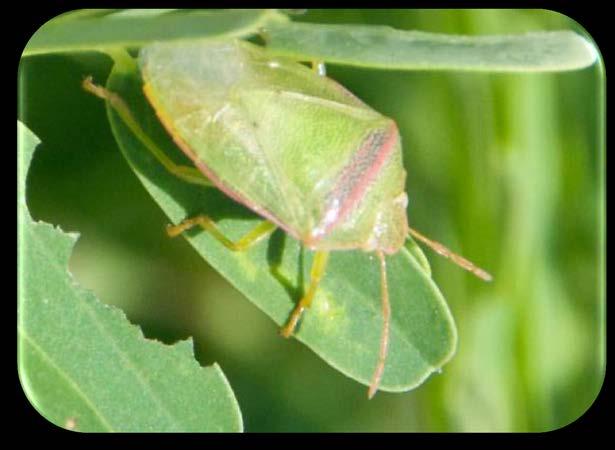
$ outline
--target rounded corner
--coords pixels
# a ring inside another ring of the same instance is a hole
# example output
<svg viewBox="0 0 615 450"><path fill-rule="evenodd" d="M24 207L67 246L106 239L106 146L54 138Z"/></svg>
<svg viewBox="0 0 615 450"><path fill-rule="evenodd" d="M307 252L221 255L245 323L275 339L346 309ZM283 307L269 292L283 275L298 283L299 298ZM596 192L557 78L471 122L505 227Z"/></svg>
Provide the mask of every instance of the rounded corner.
<svg viewBox="0 0 615 450"><path fill-rule="evenodd" d="M39 33L41 29L48 25L50 22L54 21L63 16L70 13L77 11L83 10L83 8L77 8L73 9L70 9L66 11L61 12L49 18L44 22L36 28L36 29L30 36L20 52L19 67L21 67L21 63L24 57L24 54L33 38Z"/></svg>
<svg viewBox="0 0 615 450"><path fill-rule="evenodd" d="M603 55L598 44L591 33L587 29L587 28L574 18L563 12L558 11L554 9L544 8L546 9L542 9L547 12L564 18L569 21L573 24L573 31L578 32L581 36L587 40L587 44L590 45L592 50L596 54L594 62L590 67L596 64L600 67L601 71L604 73L605 66L604 61Z"/></svg>
<svg viewBox="0 0 615 450"><path fill-rule="evenodd" d="M600 396L603 391L606 377L606 368L604 365L601 369L601 380L598 389L597 388L593 398L586 406L584 409L583 407L579 408L579 412L580 411L577 417L573 419L566 423L559 425L555 428L542 430L542 433L548 433L562 431L566 431L567 428L576 427L575 423L583 419L587 414L593 408Z"/></svg>
<svg viewBox="0 0 615 450"><path fill-rule="evenodd" d="M20 386L24 397L35 412L48 423L62 431L76 432L80 432L76 427L76 418L68 418L64 427L47 416L36 404L36 402L33 398L35 396L31 388L28 387L28 383L26 379L24 379L25 376L22 363L17 366L17 373Z"/></svg>

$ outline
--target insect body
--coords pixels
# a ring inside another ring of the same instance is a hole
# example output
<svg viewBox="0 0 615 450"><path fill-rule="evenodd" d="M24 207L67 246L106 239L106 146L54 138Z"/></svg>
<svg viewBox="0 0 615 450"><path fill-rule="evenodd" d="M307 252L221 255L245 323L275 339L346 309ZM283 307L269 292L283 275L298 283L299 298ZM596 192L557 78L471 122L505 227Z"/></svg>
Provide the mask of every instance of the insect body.
<svg viewBox="0 0 615 450"><path fill-rule="evenodd" d="M396 252L403 244L407 234L405 180L399 136L395 123L370 108L331 79L319 76L303 65L271 57L260 48L246 42L236 41L217 45L187 44L155 44L141 50L140 61L145 93L162 122L182 149L216 186L280 227L313 250L363 249Z"/></svg>
<svg viewBox="0 0 615 450"><path fill-rule="evenodd" d="M410 234L486 280L487 274L440 244L431 241L408 226L406 212L407 202L400 138L395 122L372 109L336 82L294 61L273 57L260 47L243 41L157 43L144 47L139 54L144 93L175 142L209 181L233 199L247 206L266 220L237 243L229 242L206 215L192 218L168 229L172 237L199 224L229 248L242 251L280 227L315 253L309 288L295 308L281 334L287 337L292 334L303 311L309 306L323 276L330 251L359 249L377 254L380 260L383 324L379 358L369 390L370 398L376 391L383 374L388 347L389 309L385 254L397 253ZM110 101L137 135L142 134L123 101L113 93L85 81L86 89ZM174 172L187 178L187 171L174 168L159 157ZM156 154L146 137L140 138Z"/></svg>

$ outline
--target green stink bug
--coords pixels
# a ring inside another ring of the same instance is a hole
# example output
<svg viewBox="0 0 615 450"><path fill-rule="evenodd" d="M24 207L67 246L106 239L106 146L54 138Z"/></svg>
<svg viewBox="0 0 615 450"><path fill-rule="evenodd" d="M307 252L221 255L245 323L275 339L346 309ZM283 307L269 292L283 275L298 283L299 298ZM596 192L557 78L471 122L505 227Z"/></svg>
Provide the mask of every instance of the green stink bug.
<svg viewBox="0 0 615 450"><path fill-rule="evenodd" d="M169 235L176 236L198 224L231 250L243 250L260 241L279 227L315 253L309 287L280 332L285 337L292 335L304 310L309 307L325 272L330 251L359 249L379 255L383 323L378 361L367 393L370 398L376 393L383 374L388 349L390 318L385 254L397 253L410 235L484 279L490 279L490 275L409 227L406 214L407 202L400 138L395 122L372 109L336 82L297 62L273 57L260 47L243 41L192 42L156 43L140 49L139 62L145 95L175 142L192 161L195 168L176 166L163 156L140 128L121 98L86 79L83 85L87 90L109 101L129 127L167 168L187 181L213 185L264 218L263 222L236 243L228 240L208 216L196 216L168 228Z"/></svg>

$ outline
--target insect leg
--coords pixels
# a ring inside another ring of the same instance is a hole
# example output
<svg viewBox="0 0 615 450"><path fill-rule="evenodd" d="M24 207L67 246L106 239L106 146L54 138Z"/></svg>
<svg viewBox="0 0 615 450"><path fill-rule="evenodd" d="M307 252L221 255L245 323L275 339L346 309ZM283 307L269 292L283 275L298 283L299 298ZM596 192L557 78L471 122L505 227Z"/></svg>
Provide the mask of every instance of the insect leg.
<svg viewBox="0 0 615 450"><path fill-rule="evenodd" d="M322 61L313 61L311 62L312 66L312 70L316 73L321 76L326 76L326 67L324 62Z"/></svg>
<svg viewBox="0 0 615 450"><path fill-rule="evenodd" d="M166 155L143 130L134 117L125 101L117 94L101 86L94 84L90 75L83 80L82 87L88 92L107 101L115 110L126 125L141 142L152 154L169 172L187 182L207 186L214 186L198 169L193 167L178 165L170 159Z"/></svg>
<svg viewBox="0 0 615 450"><path fill-rule="evenodd" d="M386 270L386 264L385 257L382 251L377 252L380 261L381 283L381 297L383 321L383 325L380 344L379 357L368 391L368 398L371 399L377 391L381 381L384 371L386 358L388 353L390 321L390 313L391 313L389 300L388 285Z"/></svg>
<svg viewBox="0 0 615 450"><path fill-rule="evenodd" d="M290 337L295 329L298 322L301 317L304 310L310 306L319 284L325 272L329 254L326 250L316 252L312 263L310 284L307 292L294 308L286 325L280 330L280 334L286 338Z"/></svg>
<svg viewBox="0 0 615 450"><path fill-rule="evenodd" d="M486 281L491 281L492 277L489 273L478 267L468 260L453 252L443 245L424 236L416 230L409 228L409 234L413 237L419 240L431 248L443 257L448 258L456 264L472 273L476 276Z"/></svg>
<svg viewBox="0 0 615 450"><path fill-rule="evenodd" d="M233 251L242 251L247 249L261 241L269 235L276 229L276 225L268 221L263 221L242 237L238 241L234 242L230 240L221 232L212 219L204 215L200 215L195 217L187 219L177 225L171 225L167 227L167 232L170 237L174 237L195 226L200 226L205 230L223 245Z"/></svg>

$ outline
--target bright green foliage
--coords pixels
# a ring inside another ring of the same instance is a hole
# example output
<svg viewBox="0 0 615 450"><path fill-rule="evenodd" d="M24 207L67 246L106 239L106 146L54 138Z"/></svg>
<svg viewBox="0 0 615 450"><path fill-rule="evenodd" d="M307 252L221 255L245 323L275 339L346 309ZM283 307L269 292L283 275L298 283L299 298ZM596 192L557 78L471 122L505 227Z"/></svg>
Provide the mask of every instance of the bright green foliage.
<svg viewBox="0 0 615 450"><path fill-rule="evenodd" d="M273 11L254 10L212 11L205 10L197 11L139 10L118 12L97 10L71 13L54 19L43 25L32 37L24 51L25 56L54 52L90 51L94 49L103 50L116 47L120 48L141 46L153 40L190 38L195 36L204 37L214 37L225 35L229 37L253 34L262 26L270 21L284 20L285 16Z"/></svg>
<svg viewBox="0 0 615 450"><path fill-rule="evenodd" d="M490 36L467 36L419 31L400 30L385 26L344 24L338 25L291 22L282 13L272 10L190 11L172 10L135 10L115 12L111 10L86 10L69 13L49 21L35 33L24 51L24 56L53 52L68 52L141 46L155 40L249 36L263 31L271 50L297 60L324 60L332 63L392 70L464 70L520 72L574 70L594 64L598 56L592 44L579 34L571 31L534 32L519 34L497 34Z"/></svg>
<svg viewBox="0 0 615 450"><path fill-rule="evenodd" d="M379 274L377 261L363 251L333 253L312 307L306 315L296 336L331 365L347 375L365 384L369 383L377 358L381 330ZM454 353L456 342L456 333L450 312L439 291L414 254L403 248L399 253L388 258L390 297L393 314L390 350L381 391L405 391L417 386L431 373L439 369ZM267 241L245 252L231 252L205 233L194 230L187 235L190 242L201 255L228 280L279 325L283 325L299 296L311 264L311 251L301 251L297 241L278 232ZM252 227L257 217L216 190L188 184L167 172L139 142L111 108L109 116L115 137L128 160L148 190L174 224L189 216L203 212L217 219L226 235L236 238ZM114 67L106 87L125 99L146 131L178 162L186 160L159 123L141 92L142 83L137 73L127 65ZM246 217L239 220L233 216Z"/></svg>
<svg viewBox="0 0 615 450"><path fill-rule="evenodd" d="M77 284L68 272L67 263L76 239L75 234L66 234L47 223L32 221L26 206L25 187L26 174L38 139L19 121L19 190L18 194L19 230L19 372L23 388L29 399L41 414L57 425L84 431L242 431L242 417L232 391L218 365L202 369L194 359L191 339L170 347L160 343L146 340L136 326L129 324L121 311L103 304Z"/></svg>
<svg viewBox="0 0 615 450"><path fill-rule="evenodd" d="M465 36L415 31L403 31L384 26L346 25L291 23L271 24L267 29L267 41L271 51L278 54L299 59L323 60L328 62L354 66L373 67L391 70L453 70L533 72L572 70L587 67L596 61L597 53L591 44L582 36L571 31L536 32L513 35L500 34L489 36Z"/></svg>

